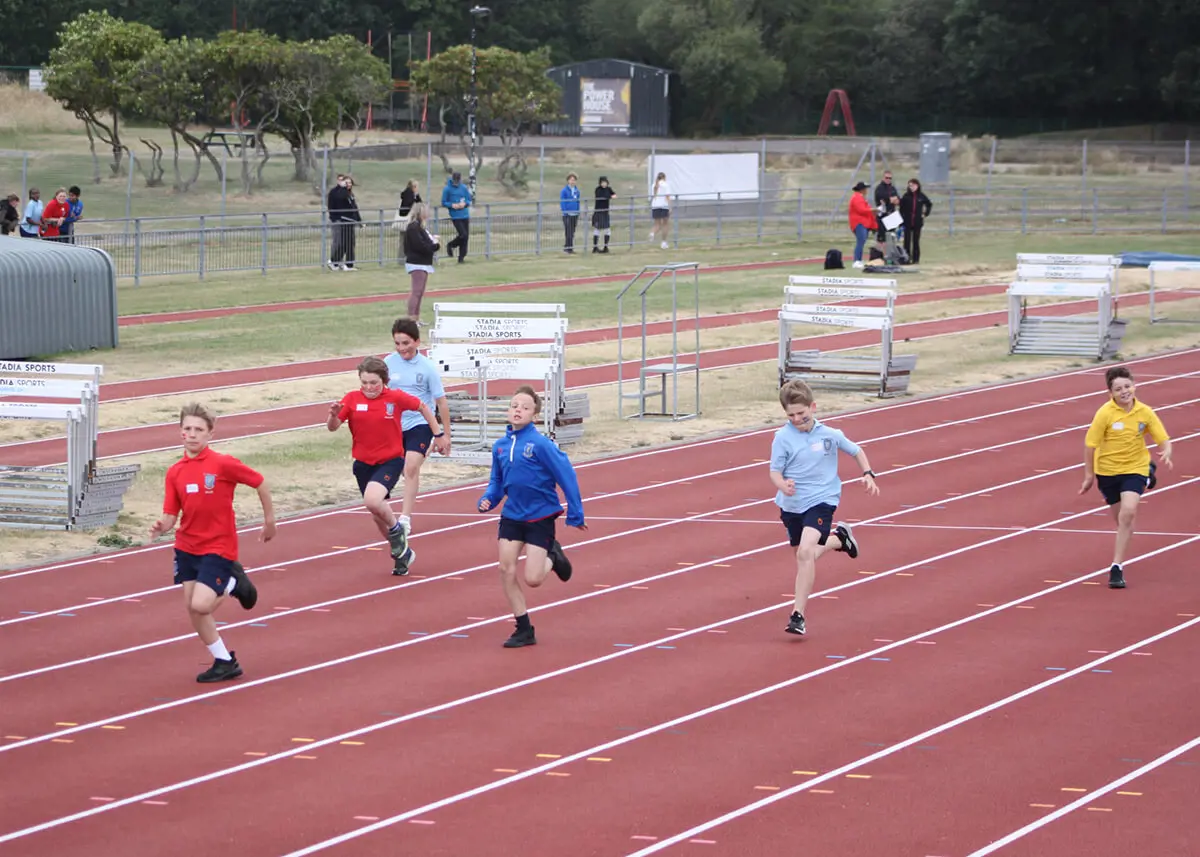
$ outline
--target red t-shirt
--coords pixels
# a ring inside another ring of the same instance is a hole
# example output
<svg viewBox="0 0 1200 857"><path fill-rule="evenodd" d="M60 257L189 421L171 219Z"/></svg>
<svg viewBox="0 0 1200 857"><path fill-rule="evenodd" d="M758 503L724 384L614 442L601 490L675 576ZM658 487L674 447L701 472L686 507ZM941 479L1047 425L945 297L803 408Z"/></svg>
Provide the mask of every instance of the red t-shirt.
<svg viewBox="0 0 1200 857"><path fill-rule="evenodd" d="M178 550L197 555L216 554L234 562L238 557L238 542L233 502L236 485L243 484L256 489L265 481L263 476L234 457L206 449L194 458L185 456L167 471L163 514L178 516L182 511L182 518L176 529L175 546Z"/></svg>
<svg viewBox="0 0 1200 857"><path fill-rule="evenodd" d="M408 410L419 410L422 402L410 394L394 389L386 388L376 399L369 399L359 390L348 393L342 400L338 418L348 424L353 437L352 458L369 465L376 465L405 455L401 419L401 412Z"/></svg>
<svg viewBox="0 0 1200 857"><path fill-rule="evenodd" d="M59 237L61 234L61 228L59 224L49 225L44 224L47 219L53 219L64 218L69 215L69 209L68 205L60 204L57 199L53 199L45 205L43 212L43 225L40 230L42 236L47 238L54 237Z"/></svg>

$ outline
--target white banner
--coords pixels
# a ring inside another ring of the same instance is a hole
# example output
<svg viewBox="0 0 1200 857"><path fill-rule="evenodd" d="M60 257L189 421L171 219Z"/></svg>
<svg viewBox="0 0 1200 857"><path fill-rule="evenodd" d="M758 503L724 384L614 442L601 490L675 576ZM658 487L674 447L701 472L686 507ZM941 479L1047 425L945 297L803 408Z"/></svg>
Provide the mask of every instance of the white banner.
<svg viewBox="0 0 1200 857"><path fill-rule="evenodd" d="M1030 253L1026 254L1017 254L1017 264L1070 265L1090 265L1121 266L1122 261L1121 257L1093 254L1047 254Z"/></svg>
<svg viewBox="0 0 1200 857"><path fill-rule="evenodd" d="M553 339L566 330L565 319L542 318L460 317L444 316L438 319L438 326L432 333L438 338L491 340Z"/></svg>
<svg viewBox="0 0 1200 857"><path fill-rule="evenodd" d="M788 286L785 291L786 297L801 296L815 296L828 299L885 300L894 296L894 292L890 290L825 286Z"/></svg>
<svg viewBox="0 0 1200 857"><path fill-rule="evenodd" d="M82 380L51 380L43 378L18 378L0 377L0 395L14 395L47 398L80 398L85 391L94 391L94 382Z"/></svg>
<svg viewBox="0 0 1200 857"><path fill-rule="evenodd" d="M97 373L103 374L103 367L99 365L12 361L0 361L0 373L32 374L43 375L80 375L93 376Z"/></svg>
<svg viewBox="0 0 1200 857"><path fill-rule="evenodd" d="M1017 269L1017 277L1024 279L1039 279L1111 280L1114 274L1114 268L1099 266L1069 266L1047 265L1032 265L1020 264Z"/></svg>
<svg viewBox="0 0 1200 857"><path fill-rule="evenodd" d="M789 307L780 312L780 319L786 322L880 330L890 327L891 323L890 318L858 315L855 316L813 312L809 311L805 308L795 307Z"/></svg>
<svg viewBox="0 0 1200 857"><path fill-rule="evenodd" d="M877 289L896 289L897 281L893 279L853 278L849 277L823 276L802 276L794 275L789 277L789 283L793 285L817 285L847 287L867 287Z"/></svg>
<svg viewBox="0 0 1200 857"><path fill-rule="evenodd" d="M79 419L83 416L80 406L56 405L33 403L0 402L0 418L62 420Z"/></svg>
<svg viewBox="0 0 1200 857"><path fill-rule="evenodd" d="M757 199L759 194L759 155L755 153L734 154L656 154L648 160L647 195L651 196L657 173L665 173L674 205L676 195L684 202L699 200L716 200Z"/></svg>
<svg viewBox="0 0 1200 857"><path fill-rule="evenodd" d="M559 351L555 342L541 342L539 343L490 343L472 344L458 343L436 344L429 349L428 357L432 360L456 360L505 354L555 354Z"/></svg>
<svg viewBox="0 0 1200 857"><path fill-rule="evenodd" d="M1109 287L1107 283L1089 283L1033 281L1012 282L1007 293L1011 296L1065 296L1098 298L1109 293Z"/></svg>

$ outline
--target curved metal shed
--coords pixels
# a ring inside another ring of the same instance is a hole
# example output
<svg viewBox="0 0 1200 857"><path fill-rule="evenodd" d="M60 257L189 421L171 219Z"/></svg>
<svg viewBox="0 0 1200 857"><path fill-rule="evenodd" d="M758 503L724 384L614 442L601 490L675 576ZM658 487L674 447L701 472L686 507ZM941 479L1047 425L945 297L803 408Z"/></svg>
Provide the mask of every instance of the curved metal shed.
<svg viewBox="0 0 1200 857"><path fill-rule="evenodd" d="M116 271L112 258L103 250L52 241L0 237L0 359L19 359L118 346L118 331Z"/></svg>

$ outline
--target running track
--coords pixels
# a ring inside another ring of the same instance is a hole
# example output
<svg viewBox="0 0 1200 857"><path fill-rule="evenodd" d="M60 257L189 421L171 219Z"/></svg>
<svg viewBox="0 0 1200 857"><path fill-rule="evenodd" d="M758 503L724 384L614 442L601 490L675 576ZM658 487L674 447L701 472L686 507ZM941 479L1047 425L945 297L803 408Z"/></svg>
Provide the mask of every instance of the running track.
<svg viewBox="0 0 1200 857"><path fill-rule="evenodd" d="M884 494L870 499L848 482L840 514L859 525L863 556L823 559L806 640L784 635L793 565L773 512L763 466L770 430L612 458L579 467L591 530L563 534L577 574L566 586L553 579L530 599L541 645L513 652L498 646L511 627L494 576L494 519L470 513L478 486L432 492L419 504L416 578L396 580L366 518L353 510L291 520L269 546L243 535L244 558L263 594L253 614L227 607L225 637L248 671L238 682L203 688L191 679L209 660L187 629L167 576L167 545L0 576L1 693L0 842L6 855L158 855L172 851L237 855L542 855L745 854L927 855L1184 854L1200 833L1191 804L1200 782L1194 653L1200 634L1195 506L1200 499L1200 359L1194 351L1132 362L1143 392L1175 434L1177 466L1147 498L1124 593L1101 586L1112 542L1096 493L1077 497L1079 437L1099 402L1102 368L900 404L829 420L866 444Z"/></svg>
<svg viewBox="0 0 1200 857"><path fill-rule="evenodd" d="M324 426L329 402L312 403L222 415L219 442ZM173 422L101 431L97 451L102 459L173 449L178 445L178 426ZM118 387L126 399L152 395L164 395L181 386L199 393L207 382L220 386L271 381L269 373L276 370L287 371L287 365L257 370L237 370L219 373L209 382L204 375L183 376L106 386L107 391ZM911 341L972 331L1007 324L1007 311L981 313L896 325L893 334L895 341ZM62 462L62 436L52 436L41 440L0 444L0 452L6 464L20 466L44 466ZM775 342L702 351L699 362L703 370L730 368L775 360L779 349ZM878 343L878 332L853 330L845 332L795 339L792 347L841 350L865 347ZM610 384L617 382L617 363L609 363L566 370L567 387L577 389ZM1090 302L1073 301L1036 307L1039 315L1073 315ZM1148 295L1140 294L1126 298L1125 305L1139 305L1148 301ZM611 334L610 328L577 332L602 339ZM638 361L630 360L625 363L626 377L636 376ZM492 393L502 393L516 386L517 381L508 385L492 384ZM473 389L473 385L448 387L448 391ZM259 382L245 380L258 372ZM1172 299L1185 299L1184 295L1170 294ZM921 295L941 294L935 290ZM776 316L778 311L763 311Z"/></svg>

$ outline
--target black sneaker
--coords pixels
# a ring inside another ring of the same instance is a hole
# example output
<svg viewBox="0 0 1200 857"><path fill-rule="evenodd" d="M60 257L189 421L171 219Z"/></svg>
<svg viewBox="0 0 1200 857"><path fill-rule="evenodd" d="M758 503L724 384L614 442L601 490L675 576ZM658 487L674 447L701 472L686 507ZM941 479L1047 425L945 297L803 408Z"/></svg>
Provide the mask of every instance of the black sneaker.
<svg viewBox="0 0 1200 857"><path fill-rule="evenodd" d="M552 564L552 569L561 581L565 582L569 581L572 575L572 566L559 542L555 539L551 545L548 554Z"/></svg>
<svg viewBox="0 0 1200 857"><path fill-rule="evenodd" d="M407 542L407 532L403 525L398 522L396 528L389 531L387 538L390 546L391 556L395 559L403 557L408 549Z"/></svg>
<svg viewBox="0 0 1200 857"><path fill-rule="evenodd" d="M859 554L859 550L858 545L852 534L851 528L847 525L842 523L837 523L835 526L835 533L843 545L840 550L847 553L851 559L857 558Z"/></svg>
<svg viewBox="0 0 1200 857"><path fill-rule="evenodd" d="M1147 490L1151 490L1155 488L1157 484L1156 473L1156 463L1152 461L1150 464L1149 475L1147 486Z"/></svg>
<svg viewBox="0 0 1200 857"><path fill-rule="evenodd" d="M243 671L236 659L235 652L230 652L230 660L215 659L212 666L207 670L197 676L196 681L202 683L213 683L242 676Z"/></svg>
<svg viewBox="0 0 1200 857"><path fill-rule="evenodd" d="M411 565L415 560L416 556L415 549L409 547L402 555L394 559L394 566L392 574L395 576L404 576L408 575Z"/></svg>
<svg viewBox="0 0 1200 857"><path fill-rule="evenodd" d="M805 619L800 613L793 611L790 618L787 628L785 629L787 633L803 636L806 634L806 624Z"/></svg>
<svg viewBox="0 0 1200 857"><path fill-rule="evenodd" d="M533 626L529 626L526 630L516 629L503 645L506 648L515 648L536 645L536 640Z"/></svg>
<svg viewBox="0 0 1200 857"><path fill-rule="evenodd" d="M1110 568L1108 588L1117 589L1122 589L1126 587L1126 583L1123 574L1122 568L1119 565L1115 564Z"/></svg>
<svg viewBox="0 0 1200 857"><path fill-rule="evenodd" d="M257 590L246 574L241 563L234 561L230 569L235 581L235 586L231 593L245 610L250 610L256 605L258 598Z"/></svg>

